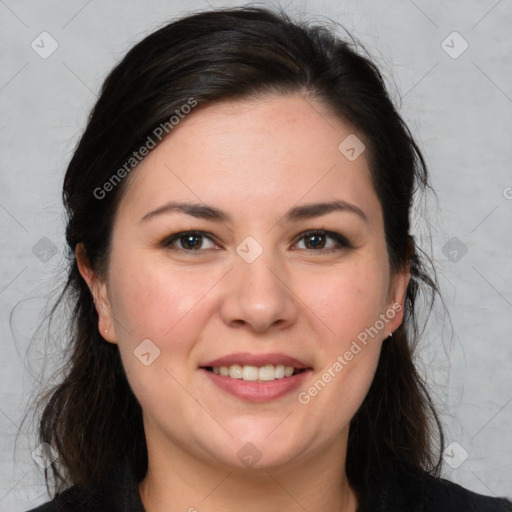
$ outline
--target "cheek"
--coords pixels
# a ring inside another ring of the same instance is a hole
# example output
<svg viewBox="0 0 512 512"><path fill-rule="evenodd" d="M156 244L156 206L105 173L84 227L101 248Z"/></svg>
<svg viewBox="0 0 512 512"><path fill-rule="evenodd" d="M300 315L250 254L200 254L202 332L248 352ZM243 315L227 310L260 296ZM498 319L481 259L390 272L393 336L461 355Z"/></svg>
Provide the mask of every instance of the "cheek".
<svg viewBox="0 0 512 512"><path fill-rule="evenodd" d="M351 262L335 271L331 270L323 276L310 276L304 275L299 281L302 291L301 295L311 312L321 320L328 336L331 340L332 348L342 349L346 342L355 338L366 329L374 325L379 316L386 309L389 283L389 273L379 261L367 262Z"/></svg>
<svg viewBox="0 0 512 512"><path fill-rule="evenodd" d="M208 317L208 311L205 310L207 302L203 298L216 281L216 276L208 275L203 280L186 272L172 272L162 262L151 262L146 258L145 264L134 256L121 260L112 258L110 278L112 311L115 319L117 340L126 373L133 387L146 388L150 389L166 378L162 372L168 371L177 377L185 375L189 361L189 354Z"/></svg>
<svg viewBox="0 0 512 512"><path fill-rule="evenodd" d="M382 331L383 321L379 320L386 309L386 302L389 280L388 274L379 260L371 264L362 262L329 274L329 279L308 279L304 284L303 292L310 299L305 302L312 313L308 317L320 319L314 329L317 333L318 352L322 357L318 360L319 370L315 380L302 390L299 401L303 406L325 418L330 418L320 428L331 435L342 426L348 424L365 398L376 370L382 344Z"/></svg>
<svg viewBox="0 0 512 512"><path fill-rule="evenodd" d="M159 263L140 265L124 260L122 265L115 266L112 261L111 283L113 292L112 308L116 319L117 340L123 365L128 382L143 410L151 412L151 416L163 415L166 419L169 410L179 410L183 403L190 405L191 400L183 390L188 388L187 378L190 373L190 352L204 325L205 319L203 297L211 285L209 278L204 281L175 272L171 273Z"/></svg>
<svg viewBox="0 0 512 512"><path fill-rule="evenodd" d="M138 258L133 254L131 258L123 258L122 262L113 261L110 281L113 291L112 309L115 317L122 326L120 334L122 342L127 338L133 341L149 338L162 343L168 338L181 339L184 324L190 329L190 315L193 311L195 320L192 325L200 326L198 315L202 308L201 300L215 280L215 275L205 273L201 277L187 270L173 269L161 261L154 261L150 258Z"/></svg>

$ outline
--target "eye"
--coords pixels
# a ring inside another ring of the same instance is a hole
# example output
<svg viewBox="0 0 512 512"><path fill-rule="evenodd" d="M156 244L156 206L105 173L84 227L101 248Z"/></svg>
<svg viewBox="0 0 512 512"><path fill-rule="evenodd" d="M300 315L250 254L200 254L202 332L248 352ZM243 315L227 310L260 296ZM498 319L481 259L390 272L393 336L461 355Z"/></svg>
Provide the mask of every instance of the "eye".
<svg viewBox="0 0 512 512"><path fill-rule="evenodd" d="M346 248L352 247L345 237L338 233L322 230L311 230L301 234L295 245L299 245L303 243L305 247L297 247L301 250L305 250L322 253L327 253L332 252ZM187 231L174 234L164 240L161 245L165 248L188 253L199 252L210 249L218 249L219 245L214 241L212 237L201 231Z"/></svg>
<svg viewBox="0 0 512 512"><path fill-rule="evenodd" d="M347 240L347 239L338 233L322 230L310 230L300 235L299 244L303 241L305 246L299 249L309 250L319 252L331 252L345 248L351 247L351 245Z"/></svg>
<svg viewBox="0 0 512 512"><path fill-rule="evenodd" d="M190 231L184 232L177 233L165 239L162 243L164 247L186 252L197 252L201 250L216 248L218 246L212 239L204 233L199 231ZM206 247L204 247L205 241L209 242Z"/></svg>

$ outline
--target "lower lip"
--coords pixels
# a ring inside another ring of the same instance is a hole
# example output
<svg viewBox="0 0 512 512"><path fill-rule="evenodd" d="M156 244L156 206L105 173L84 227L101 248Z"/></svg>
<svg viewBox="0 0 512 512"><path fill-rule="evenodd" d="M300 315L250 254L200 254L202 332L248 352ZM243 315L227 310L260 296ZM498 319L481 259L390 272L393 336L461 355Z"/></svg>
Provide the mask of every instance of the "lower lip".
<svg viewBox="0 0 512 512"><path fill-rule="evenodd" d="M284 396L298 388L305 380L312 370L308 369L292 376L265 382L247 381L240 379L235 379L217 374L201 368L200 369L215 385L234 396L243 400L250 402L267 402Z"/></svg>

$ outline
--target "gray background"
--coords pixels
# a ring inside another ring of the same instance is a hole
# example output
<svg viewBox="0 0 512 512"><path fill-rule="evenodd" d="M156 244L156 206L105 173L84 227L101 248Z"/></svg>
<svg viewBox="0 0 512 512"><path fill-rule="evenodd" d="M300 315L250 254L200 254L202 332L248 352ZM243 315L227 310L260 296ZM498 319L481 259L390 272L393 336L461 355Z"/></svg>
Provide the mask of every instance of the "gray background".
<svg viewBox="0 0 512 512"><path fill-rule="evenodd" d="M418 205L414 231L436 263L449 318L437 306L418 350L418 364L432 388L446 429L448 448L444 473L446 477L482 494L512 496L512 348L510 340L512 318L511 223L512 202L511 143L512 105L511 48L512 4L511 0L459 1L296 1L287 3L288 12L325 23L324 15L342 24L366 45L388 80L393 98L402 99L399 108L426 156L439 202L430 198ZM26 415L29 401L40 388L38 381L44 354L44 332L34 336L49 294L61 284L64 260L63 215L59 192L64 170L105 74L135 42L171 18L192 10L240 4L222 1L97 1L37 2L0 0L1 61L0 66L0 142L1 148L0 173L0 321L2 325L0 369L0 511L23 511L47 499L40 467L30 457L36 446L34 419ZM31 47L32 41L41 54L50 50L52 43L45 31L59 44L56 51L44 59ZM463 39L449 35L455 30ZM469 46L460 56L465 40Z"/></svg>

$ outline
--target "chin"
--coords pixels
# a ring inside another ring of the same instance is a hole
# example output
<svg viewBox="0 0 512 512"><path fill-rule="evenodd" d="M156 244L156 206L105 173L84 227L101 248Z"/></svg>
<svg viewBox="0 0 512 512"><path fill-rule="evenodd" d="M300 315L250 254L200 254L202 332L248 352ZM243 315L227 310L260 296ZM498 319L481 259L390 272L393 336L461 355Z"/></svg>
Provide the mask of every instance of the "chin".
<svg viewBox="0 0 512 512"><path fill-rule="evenodd" d="M283 468L292 463L297 463L299 459L304 458L307 444L306 442L299 443L293 440L287 432L283 431L284 435L279 436L271 434L267 437L261 434L251 437L245 436L241 439L237 440L236 445L237 466L243 466L267 470Z"/></svg>

